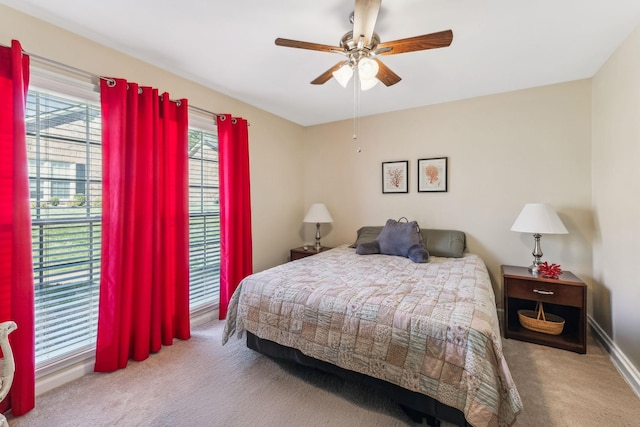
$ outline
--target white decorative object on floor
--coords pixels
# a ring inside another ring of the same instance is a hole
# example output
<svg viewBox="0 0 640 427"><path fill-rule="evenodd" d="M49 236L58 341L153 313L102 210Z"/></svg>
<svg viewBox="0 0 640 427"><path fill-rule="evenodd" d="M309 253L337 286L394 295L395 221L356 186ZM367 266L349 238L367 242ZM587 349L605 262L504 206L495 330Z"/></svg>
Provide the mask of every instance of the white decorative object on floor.
<svg viewBox="0 0 640 427"><path fill-rule="evenodd" d="M2 402L9 392L12 384L15 370L15 365L11 348L8 338L8 335L18 327L14 321L8 321L0 323L0 348L2 351L3 357L0 361L0 402ZM0 427L10 427L5 417L0 412Z"/></svg>

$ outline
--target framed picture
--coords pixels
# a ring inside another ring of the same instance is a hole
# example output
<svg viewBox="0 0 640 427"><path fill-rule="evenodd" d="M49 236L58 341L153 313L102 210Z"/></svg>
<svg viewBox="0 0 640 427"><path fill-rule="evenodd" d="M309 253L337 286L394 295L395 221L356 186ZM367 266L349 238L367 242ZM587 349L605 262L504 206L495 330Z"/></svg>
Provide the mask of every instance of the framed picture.
<svg viewBox="0 0 640 427"><path fill-rule="evenodd" d="M396 161L392 162L382 162L382 193L408 193L408 161Z"/></svg>
<svg viewBox="0 0 640 427"><path fill-rule="evenodd" d="M418 192L447 192L447 157L438 158L420 159L418 161Z"/></svg>

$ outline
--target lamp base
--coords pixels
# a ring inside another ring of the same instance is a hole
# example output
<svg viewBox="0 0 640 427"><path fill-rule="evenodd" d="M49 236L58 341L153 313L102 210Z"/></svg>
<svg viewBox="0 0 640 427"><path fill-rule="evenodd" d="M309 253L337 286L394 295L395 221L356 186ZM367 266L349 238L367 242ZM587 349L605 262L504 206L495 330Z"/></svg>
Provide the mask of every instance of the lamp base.
<svg viewBox="0 0 640 427"><path fill-rule="evenodd" d="M316 252L320 252L320 251L322 247L320 241L320 223L316 223L316 230L315 241L316 239L315 247L314 247Z"/></svg>
<svg viewBox="0 0 640 427"><path fill-rule="evenodd" d="M533 263L528 268L533 275L537 275L539 271L539 265L542 264L541 258L543 255L540 244L541 234L537 233L533 235L535 240L534 249L532 253L534 257Z"/></svg>
<svg viewBox="0 0 640 427"><path fill-rule="evenodd" d="M535 260L528 268L532 275L537 275L539 272L539 264L537 264L536 265Z"/></svg>

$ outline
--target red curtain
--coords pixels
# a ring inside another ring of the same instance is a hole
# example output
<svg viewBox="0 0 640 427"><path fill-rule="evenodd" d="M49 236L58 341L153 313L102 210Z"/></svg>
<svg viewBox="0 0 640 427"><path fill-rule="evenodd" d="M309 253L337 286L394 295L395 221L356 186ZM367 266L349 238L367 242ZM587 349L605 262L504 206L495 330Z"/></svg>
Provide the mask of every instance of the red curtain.
<svg viewBox="0 0 640 427"><path fill-rule="evenodd" d="M162 345L171 345L174 338L190 339L189 310L188 174L188 109L186 100L170 101L168 93L158 96L158 90L117 79L101 81L101 92L103 151L103 200L101 278L95 372L107 372L126 367L129 358L138 361L146 359L150 353L159 351Z"/></svg>
<svg viewBox="0 0 640 427"><path fill-rule="evenodd" d="M33 409L35 400L35 343L34 320L34 287L32 261L31 228L26 137L25 110L29 79L29 57L23 54L22 49L18 41L13 40L10 48L0 46L0 321L14 320L19 328L9 336L16 363L16 369L11 392L0 408L2 412L11 407L13 415L19 416Z"/></svg>
<svg viewBox="0 0 640 427"><path fill-rule="evenodd" d="M230 298L242 279L252 273L252 249L249 157L248 138L248 126L247 121L241 118L233 118L229 115L219 115L217 119L219 154L220 205L221 251L220 282L220 298L219 319L225 319Z"/></svg>

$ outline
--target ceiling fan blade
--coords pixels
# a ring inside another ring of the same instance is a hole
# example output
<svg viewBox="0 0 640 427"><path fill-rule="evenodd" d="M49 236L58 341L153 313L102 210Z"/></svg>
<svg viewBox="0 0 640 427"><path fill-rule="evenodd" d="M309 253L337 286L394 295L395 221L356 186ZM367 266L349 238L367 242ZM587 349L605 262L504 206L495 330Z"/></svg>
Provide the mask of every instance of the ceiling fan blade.
<svg viewBox="0 0 640 427"><path fill-rule="evenodd" d="M345 61L342 61L337 64L319 76L311 82L311 84L320 85L325 83L333 77L333 72L337 70L344 65Z"/></svg>
<svg viewBox="0 0 640 427"><path fill-rule="evenodd" d="M403 39L382 43L378 44L377 49L381 49L391 47L391 51L381 52L378 55L390 55L408 52L424 50L450 46L453 38L453 34L451 30L444 31Z"/></svg>
<svg viewBox="0 0 640 427"><path fill-rule="evenodd" d="M355 43L359 43L361 37L363 37L364 46L370 45L376 22L379 13L381 2L381 0L355 0L353 28L353 39Z"/></svg>
<svg viewBox="0 0 640 427"><path fill-rule="evenodd" d="M321 44L300 41L281 38L277 38L274 43L279 46L289 47L303 49L320 51L327 52L342 51L341 47L337 47Z"/></svg>
<svg viewBox="0 0 640 427"><path fill-rule="evenodd" d="M397 83L402 79L382 62L376 58L372 59L377 62L379 67L379 70L376 76L376 78L388 87Z"/></svg>

